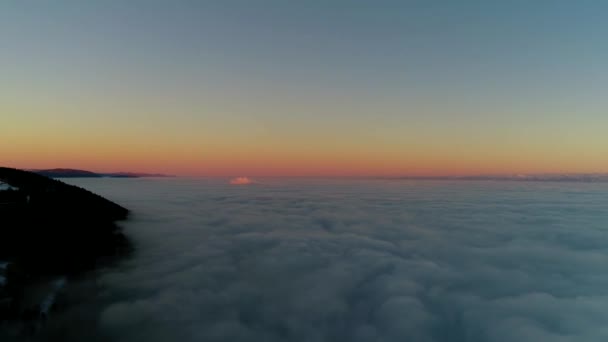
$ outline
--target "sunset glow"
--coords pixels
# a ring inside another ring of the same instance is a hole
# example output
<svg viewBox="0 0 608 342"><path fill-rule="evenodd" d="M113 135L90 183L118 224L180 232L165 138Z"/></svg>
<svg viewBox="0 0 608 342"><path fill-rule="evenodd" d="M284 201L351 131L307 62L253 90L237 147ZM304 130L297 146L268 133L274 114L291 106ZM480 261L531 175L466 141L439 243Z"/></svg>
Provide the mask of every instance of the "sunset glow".
<svg viewBox="0 0 608 342"><path fill-rule="evenodd" d="M139 2L59 2L34 8L17 1L0 5L0 39L4 44L0 68L4 81L0 87L1 128L0 141L0 164L21 168L47 168L64 167L105 171L159 172L190 176L373 176L493 174L572 172L608 172L608 154L605 85L608 81L606 27L598 9L585 7L497 4L471 6L449 1L441 8L421 3L403 4L388 2L346 7L318 1L255 8L242 1L239 6L212 4L143 5ZM564 19L578 25L561 25Z"/></svg>
<svg viewBox="0 0 608 342"><path fill-rule="evenodd" d="M238 178L233 178L230 182L231 185L250 185L255 183L254 181L247 177L236 177Z"/></svg>

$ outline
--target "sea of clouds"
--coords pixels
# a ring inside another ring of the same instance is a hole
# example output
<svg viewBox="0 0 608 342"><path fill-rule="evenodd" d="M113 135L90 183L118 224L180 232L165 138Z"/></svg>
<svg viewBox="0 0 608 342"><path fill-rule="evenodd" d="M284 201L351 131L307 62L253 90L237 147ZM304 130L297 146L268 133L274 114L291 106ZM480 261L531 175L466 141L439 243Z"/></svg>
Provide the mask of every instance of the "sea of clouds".
<svg viewBox="0 0 608 342"><path fill-rule="evenodd" d="M136 246L135 254L118 267L98 271L93 280L95 289L58 312L44 334L65 339L100 341L277 341L320 342L324 341L383 342L396 341L437 342L608 341L608 184L457 181L411 181L263 180L244 187L217 180L143 180L102 179L74 181L133 209L133 218L123 225ZM83 285L71 284L74 293Z"/></svg>

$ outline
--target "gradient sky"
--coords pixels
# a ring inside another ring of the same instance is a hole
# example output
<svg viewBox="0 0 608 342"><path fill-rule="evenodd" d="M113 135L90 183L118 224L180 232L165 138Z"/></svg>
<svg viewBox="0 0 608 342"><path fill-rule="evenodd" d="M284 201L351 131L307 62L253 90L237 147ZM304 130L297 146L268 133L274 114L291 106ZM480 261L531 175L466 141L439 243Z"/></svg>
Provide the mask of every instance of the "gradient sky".
<svg viewBox="0 0 608 342"><path fill-rule="evenodd" d="M105 171L140 171L195 175L421 175L558 172L608 172L608 1L395 1L389 0L219 1L61 1L8 0L0 2L0 164L25 168L71 167Z"/></svg>

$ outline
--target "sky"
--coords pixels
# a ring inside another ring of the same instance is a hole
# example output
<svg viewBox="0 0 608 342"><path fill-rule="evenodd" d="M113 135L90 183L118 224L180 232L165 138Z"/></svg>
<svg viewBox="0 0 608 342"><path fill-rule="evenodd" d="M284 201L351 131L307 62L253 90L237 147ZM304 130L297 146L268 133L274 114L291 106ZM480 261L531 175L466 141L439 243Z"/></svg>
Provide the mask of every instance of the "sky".
<svg viewBox="0 0 608 342"><path fill-rule="evenodd" d="M607 112L608 51L605 1L395 1L391 0L229 1L144 1L8 0L0 2L0 164L23 168L73 167L101 171L159 172L198 176L368 176L608 172Z"/></svg>

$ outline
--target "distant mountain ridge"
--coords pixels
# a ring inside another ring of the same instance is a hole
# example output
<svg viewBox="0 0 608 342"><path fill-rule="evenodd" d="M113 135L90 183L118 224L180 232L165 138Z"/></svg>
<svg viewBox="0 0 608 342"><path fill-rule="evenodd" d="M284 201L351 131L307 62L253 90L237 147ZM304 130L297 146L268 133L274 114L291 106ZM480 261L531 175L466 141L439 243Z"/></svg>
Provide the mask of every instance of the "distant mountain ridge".
<svg viewBox="0 0 608 342"><path fill-rule="evenodd" d="M175 177L171 175L128 172L102 173L98 173L86 170L60 168L54 169L32 170L29 171L48 177L55 178L99 178L103 177L118 178L131 178L154 177Z"/></svg>
<svg viewBox="0 0 608 342"><path fill-rule="evenodd" d="M583 182L587 183L604 182L608 182L608 173L557 173L553 174L525 174L503 175L480 175L458 176L409 176L395 177L391 179L416 180L454 180L487 181L520 181L524 182L528 181L535 182Z"/></svg>

